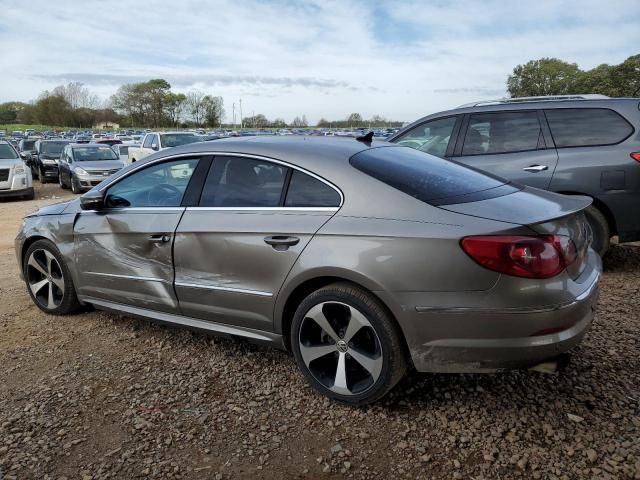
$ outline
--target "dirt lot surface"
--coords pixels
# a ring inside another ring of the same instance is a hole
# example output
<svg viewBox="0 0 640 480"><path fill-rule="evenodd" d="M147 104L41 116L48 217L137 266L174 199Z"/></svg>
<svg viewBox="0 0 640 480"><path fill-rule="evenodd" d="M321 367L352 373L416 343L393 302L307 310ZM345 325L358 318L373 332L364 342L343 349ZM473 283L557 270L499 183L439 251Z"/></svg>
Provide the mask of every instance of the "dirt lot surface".
<svg viewBox="0 0 640 480"><path fill-rule="evenodd" d="M454 478L640 478L640 246L614 246L606 261L599 311L594 327L566 370L557 375L523 371L487 375L411 375L383 403L358 410L334 404L310 391L286 353L94 311L67 317L46 316L32 304L19 277L12 243L23 214L69 194L52 185L38 187L37 201L0 203L0 366L0 478L72 479L109 478Z"/></svg>

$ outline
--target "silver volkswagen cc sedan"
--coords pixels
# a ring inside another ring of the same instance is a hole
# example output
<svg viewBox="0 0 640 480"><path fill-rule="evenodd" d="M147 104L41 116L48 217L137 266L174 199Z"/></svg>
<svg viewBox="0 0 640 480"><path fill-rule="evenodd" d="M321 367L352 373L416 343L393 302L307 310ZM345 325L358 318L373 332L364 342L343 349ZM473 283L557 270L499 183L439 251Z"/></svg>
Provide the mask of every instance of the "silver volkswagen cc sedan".
<svg viewBox="0 0 640 480"><path fill-rule="evenodd" d="M291 351L302 373L316 390L336 400L352 404L370 403L388 393L410 367L422 372L474 372L530 367L553 359L577 345L591 326L602 263L590 246L590 233L583 212L591 200L581 197L570 197L526 187L405 147L339 138L287 137L241 138L191 144L160 152L124 168L76 200L46 207L26 218L16 240L16 251L28 291L35 304L47 314L67 314L85 305L261 342Z"/></svg>

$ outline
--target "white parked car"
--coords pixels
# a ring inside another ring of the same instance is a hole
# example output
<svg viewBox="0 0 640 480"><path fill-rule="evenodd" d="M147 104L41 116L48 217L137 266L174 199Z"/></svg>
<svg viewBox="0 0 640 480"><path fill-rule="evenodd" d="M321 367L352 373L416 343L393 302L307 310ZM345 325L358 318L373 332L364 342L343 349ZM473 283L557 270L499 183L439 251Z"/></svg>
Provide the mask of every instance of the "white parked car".
<svg viewBox="0 0 640 480"><path fill-rule="evenodd" d="M16 198L18 197L30 200L34 198L34 192L31 171L26 165L16 150L10 143L0 140L0 197L5 198Z"/></svg>
<svg viewBox="0 0 640 480"><path fill-rule="evenodd" d="M178 146L202 141L203 138L191 132L163 132L159 133L147 133L143 138L141 146L137 147L130 147L128 151L129 164L140 160L151 154L161 150Z"/></svg>

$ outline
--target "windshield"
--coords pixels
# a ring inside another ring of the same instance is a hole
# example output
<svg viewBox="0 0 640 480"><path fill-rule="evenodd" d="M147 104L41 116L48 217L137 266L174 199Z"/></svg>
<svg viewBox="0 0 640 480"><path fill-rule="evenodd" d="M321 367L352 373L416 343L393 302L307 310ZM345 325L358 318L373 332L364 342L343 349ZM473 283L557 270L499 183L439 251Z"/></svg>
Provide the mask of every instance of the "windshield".
<svg viewBox="0 0 640 480"><path fill-rule="evenodd" d="M110 146L93 147L77 147L73 148L74 159L78 162L89 161L116 160L120 159L119 158Z"/></svg>
<svg viewBox="0 0 640 480"><path fill-rule="evenodd" d="M35 140L24 140L22 146L23 150L31 150L33 149L35 144Z"/></svg>
<svg viewBox="0 0 640 480"><path fill-rule="evenodd" d="M162 147L173 147L197 142L201 141L201 137L191 134L161 134Z"/></svg>
<svg viewBox="0 0 640 480"><path fill-rule="evenodd" d="M41 153L49 155L61 155L63 148L70 142L43 142L41 145Z"/></svg>
<svg viewBox="0 0 640 480"><path fill-rule="evenodd" d="M8 144L0 144L0 158L5 159L16 159L19 157L18 156L13 148Z"/></svg>

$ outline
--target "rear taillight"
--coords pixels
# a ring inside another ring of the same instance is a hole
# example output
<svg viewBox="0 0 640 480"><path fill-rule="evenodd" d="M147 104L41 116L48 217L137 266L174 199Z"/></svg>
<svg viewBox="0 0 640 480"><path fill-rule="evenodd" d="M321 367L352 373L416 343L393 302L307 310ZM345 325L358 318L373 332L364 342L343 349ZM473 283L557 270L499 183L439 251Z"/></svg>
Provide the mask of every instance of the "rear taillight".
<svg viewBox="0 0 640 480"><path fill-rule="evenodd" d="M634 152L630 154L631 158L632 158L637 161L640 162L640 152Z"/></svg>
<svg viewBox="0 0 640 480"><path fill-rule="evenodd" d="M501 273L526 278L548 278L556 276L577 259L576 247L570 237L555 235L542 235L540 236L475 236L462 239L461 244L464 251L475 261L482 266Z"/></svg>

